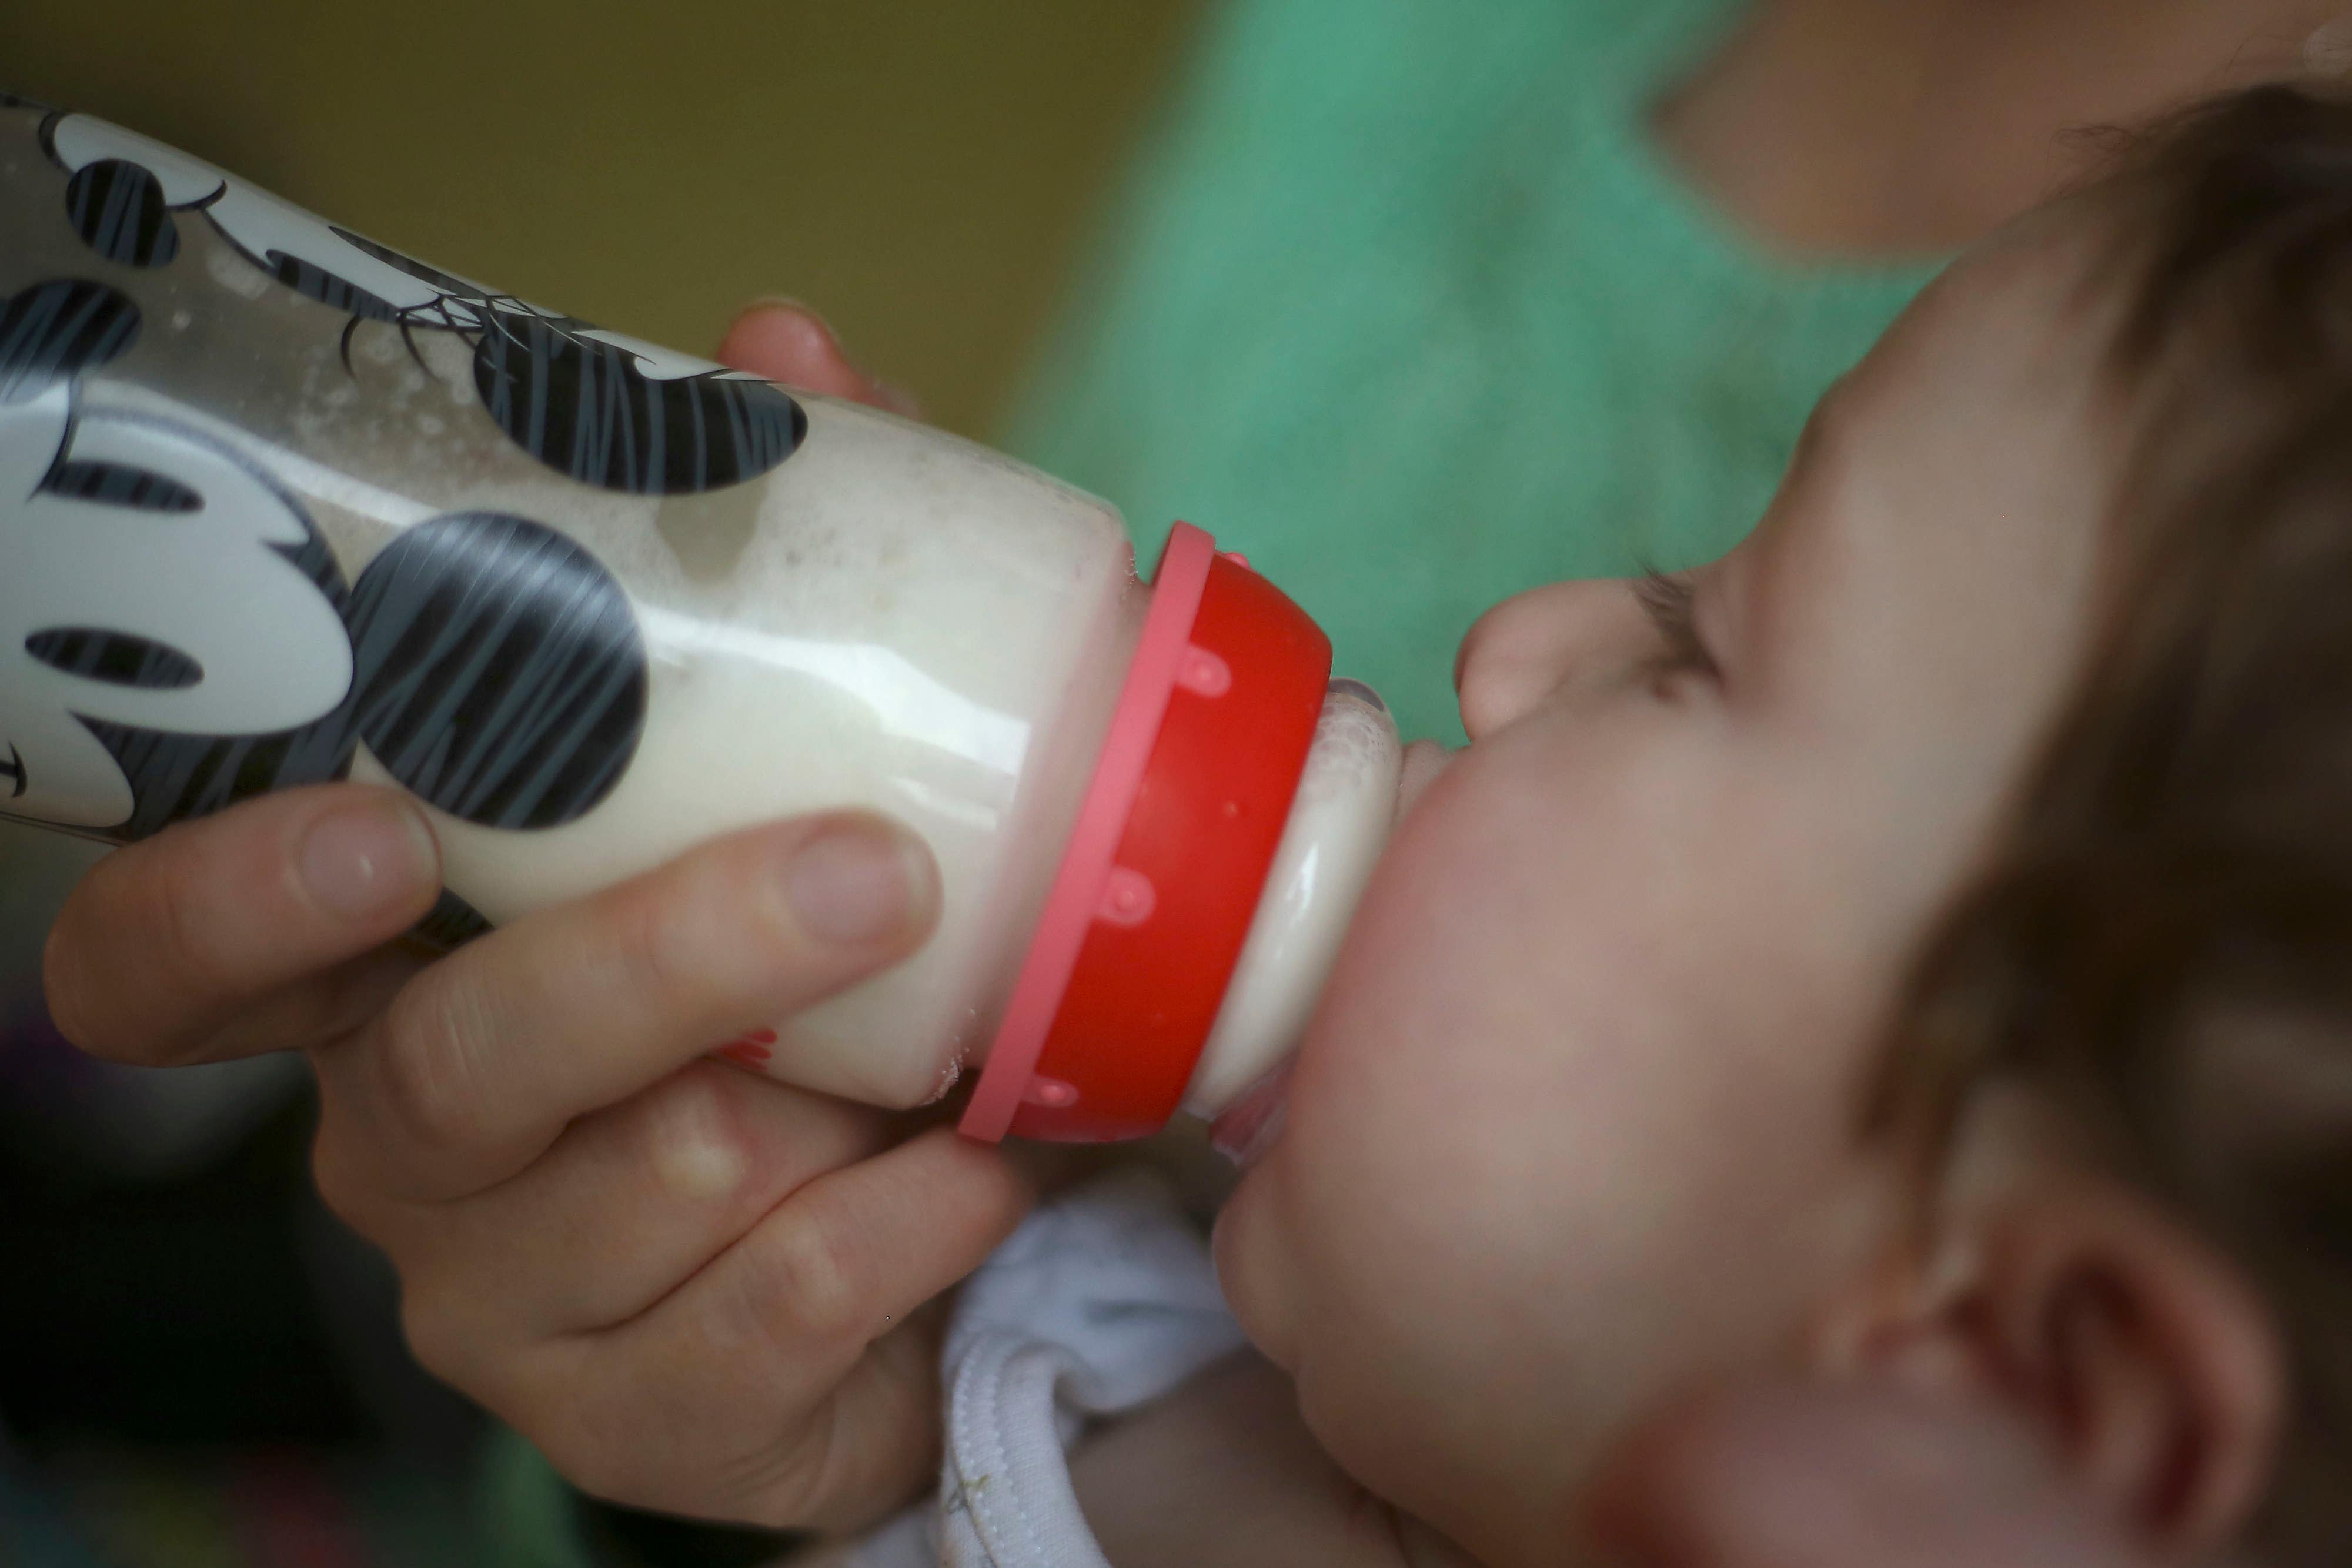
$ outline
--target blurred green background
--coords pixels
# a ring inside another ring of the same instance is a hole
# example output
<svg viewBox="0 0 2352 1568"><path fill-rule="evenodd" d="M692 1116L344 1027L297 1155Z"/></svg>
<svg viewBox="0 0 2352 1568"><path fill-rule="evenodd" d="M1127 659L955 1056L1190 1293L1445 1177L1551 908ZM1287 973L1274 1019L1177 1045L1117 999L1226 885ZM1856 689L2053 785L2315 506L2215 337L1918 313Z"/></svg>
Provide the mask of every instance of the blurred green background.
<svg viewBox="0 0 2352 1568"><path fill-rule="evenodd" d="M754 294L786 293L815 304L868 367L916 392L933 419L966 434L987 434L1061 288L1095 204L1153 103L1197 8L1193 0L415 0L404 5L317 4L317 0L0 0L0 88L109 118L195 153L393 246L541 303L669 346L708 352L734 307Z"/></svg>

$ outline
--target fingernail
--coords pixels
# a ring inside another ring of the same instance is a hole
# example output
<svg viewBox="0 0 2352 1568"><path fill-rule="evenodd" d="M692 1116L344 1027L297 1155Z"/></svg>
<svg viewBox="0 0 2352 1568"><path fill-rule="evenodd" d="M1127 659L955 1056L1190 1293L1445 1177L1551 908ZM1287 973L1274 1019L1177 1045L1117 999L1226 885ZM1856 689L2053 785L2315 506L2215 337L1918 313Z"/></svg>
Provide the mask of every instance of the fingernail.
<svg viewBox="0 0 2352 1568"><path fill-rule="evenodd" d="M929 901L932 875L928 853L919 841L881 822L849 821L803 844L786 863L783 878L784 896L803 929L822 941L844 946L871 944L908 929Z"/></svg>
<svg viewBox="0 0 2352 1568"><path fill-rule="evenodd" d="M739 309L734 319L737 324L761 313L784 313L798 317L824 340L838 349L838 337L826 318L814 307L803 300L782 295L758 296Z"/></svg>
<svg viewBox="0 0 2352 1568"><path fill-rule="evenodd" d="M430 830L412 806L393 798L343 805L314 822L302 841L299 856L299 877L312 900L331 914L357 921L415 902L425 889L437 882L437 855Z"/></svg>

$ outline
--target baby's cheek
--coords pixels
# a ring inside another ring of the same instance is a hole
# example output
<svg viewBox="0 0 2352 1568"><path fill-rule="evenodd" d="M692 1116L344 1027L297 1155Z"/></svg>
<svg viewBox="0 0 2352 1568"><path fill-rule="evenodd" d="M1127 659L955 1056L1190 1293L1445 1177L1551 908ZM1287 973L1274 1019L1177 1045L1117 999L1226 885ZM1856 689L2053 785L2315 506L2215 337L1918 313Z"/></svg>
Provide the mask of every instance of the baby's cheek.
<svg viewBox="0 0 2352 1568"><path fill-rule="evenodd" d="M1288 1373L1297 1372L1288 1317L1281 1306L1293 1292L1278 1274L1285 1260L1296 1254L1271 1233L1270 1165L1263 1164L1249 1174L1220 1211L1212 1238L1213 1256L1219 1284L1228 1304L1248 1338L1263 1355Z"/></svg>

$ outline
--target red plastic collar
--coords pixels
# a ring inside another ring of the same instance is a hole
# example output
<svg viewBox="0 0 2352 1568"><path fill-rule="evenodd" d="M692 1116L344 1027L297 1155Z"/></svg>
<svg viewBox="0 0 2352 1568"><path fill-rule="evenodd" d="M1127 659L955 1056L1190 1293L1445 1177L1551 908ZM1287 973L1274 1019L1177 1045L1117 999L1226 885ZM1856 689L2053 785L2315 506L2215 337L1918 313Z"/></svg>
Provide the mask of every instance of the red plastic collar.
<svg viewBox="0 0 2352 1568"><path fill-rule="evenodd" d="M1253 918L1308 753L1329 676L1331 645L1311 619L1235 556L1218 556L1207 533L1179 522L1163 554L1144 632L1064 860L961 1130L991 1142L1007 1134L1067 1143L1149 1136L1174 1113L1212 1026Z"/></svg>

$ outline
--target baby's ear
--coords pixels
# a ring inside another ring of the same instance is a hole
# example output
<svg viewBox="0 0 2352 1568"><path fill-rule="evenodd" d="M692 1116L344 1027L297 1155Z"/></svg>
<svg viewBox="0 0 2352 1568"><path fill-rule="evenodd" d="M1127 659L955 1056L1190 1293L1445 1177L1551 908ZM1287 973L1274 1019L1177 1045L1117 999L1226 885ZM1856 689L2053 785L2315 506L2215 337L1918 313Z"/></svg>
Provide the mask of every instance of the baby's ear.
<svg viewBox="0 0 2352 1568"><path fill-rule="evenodd" d="M2027 1420L2055 1446L2071 1473L2137 1538L2169 1557L2213 1551L2240 1532L2268 1484L2284 1411L2284 1354L2269 1313L2230 1259L2127 1184L2058 1152L2047 1123L1987 1106L1966 1120L1929 1238L1832 1301L1809 1348L1820 1371L1862 1378L1886 1377L1937 1397L1991 1400Z"/></svg>

